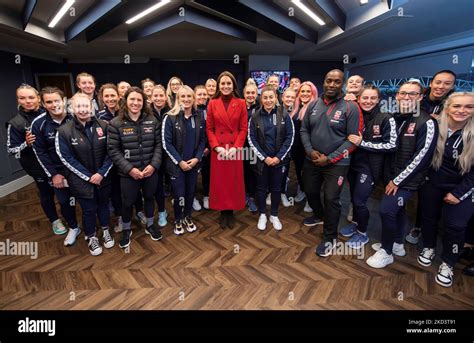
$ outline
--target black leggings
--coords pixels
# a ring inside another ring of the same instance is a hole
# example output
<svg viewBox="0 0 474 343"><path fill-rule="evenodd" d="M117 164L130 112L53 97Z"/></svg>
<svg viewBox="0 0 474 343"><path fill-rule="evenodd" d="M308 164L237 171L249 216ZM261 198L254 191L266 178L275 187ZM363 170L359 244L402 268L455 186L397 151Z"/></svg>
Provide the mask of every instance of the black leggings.
<svg viewBox="0 0 474 343"><path fill-rule="evenodd" d="M58 219L58 215L56 209L54 199L55 192L53 187L49 182L48 178L44 177L45 178L35 178L35 182L40 196L40 201L43 211L46 215L51 223L52 223Z"/></svg>
<svg viewBox="0 0 474 343"><path fill-rule="evenodd" d="M111 200L114 211L115 216L118 217L122 216L122 205L121 182L121 177L117 174L116 169L112 175L112 181ZM143 211L143 200L141 191L139 191L134 205L136 212Z"/></svg>
<svg viewBox="0 0 474 343"><path fill-rule="evenodd" d="M121 177L120 181L122 200L122 219L125 224L131 222L133 208L140 190L142 191L144 200L144 207L146 218L154 218L154 211L155 195L158 182L158 175L155 171L151 176L140 180L135 180L130 177Z"/></svg>
<svg viewBox="0 0 474 343"><path fill-rule="evenodd" d="M295 171L300 189L304 192L304 184L302 174L303 167L306 156L303 146L293 146L290 153L291 155L291 159L294 163L295 167ZM287 192L287 180L289 173L291 161L290 161L287 166L281 182L281 193L283 194Z"/></svg>

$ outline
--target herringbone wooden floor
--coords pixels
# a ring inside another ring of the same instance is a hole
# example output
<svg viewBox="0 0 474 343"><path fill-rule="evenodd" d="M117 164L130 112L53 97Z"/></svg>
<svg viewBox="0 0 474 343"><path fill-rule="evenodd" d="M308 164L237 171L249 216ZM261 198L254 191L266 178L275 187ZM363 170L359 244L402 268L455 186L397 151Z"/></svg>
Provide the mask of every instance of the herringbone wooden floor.
<svg viewBox="0 0 474 343"><path fill-rule="evenodd" d="M0 241L38 242L39 254L37 260L26 256L0 256L0 309L306 309L474 309L474 279L461 275L462 264L458 264L455 273L455 284L449 290L438 285L434 281L438 264L423 269L416 261L416 248L407 245L408 255L383 270L375 270L366 265L365 260L349 255L320 258L314 254L314 247L321 241L322 226L308 228L300 224L305 216L301 205L281 210L280 217L284 225L283 232L277 233L269 226L266 232L259 232L256 227L257 217L245 210L237 214L238 226L232 230L221 230L217 224L218 213L214 211L203 211L194 214L199 231L178 237L173 234L170 224L163 230L164 238L161 242L153 242L136 223L132 224L135 229L130 252L125 254L117 245L96 258L90 255L83 237L72 247L63 247L64 236L54 236L47 220L42 213L34 186L30 185L0 200ZM373 253L369 243L365 250L365 258ZM168 200L167 207L171 214L172 209Z"/></svg>

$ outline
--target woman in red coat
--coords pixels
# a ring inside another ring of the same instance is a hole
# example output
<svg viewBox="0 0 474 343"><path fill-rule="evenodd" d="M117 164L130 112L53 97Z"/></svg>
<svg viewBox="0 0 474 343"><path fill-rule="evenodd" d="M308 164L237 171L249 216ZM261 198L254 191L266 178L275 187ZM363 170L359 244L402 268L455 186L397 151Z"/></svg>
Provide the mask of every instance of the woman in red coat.
<svg viewBox="0 0 474 343"><path fill-rule="evenodd" d="M207 119L206 125L209 144L212 152L211 157L209 207L221 211L220 224L221 228L233 228L235 221L232 210L238 210L245 207L245 192L243 168L241 149L244 144L247 133L247 111L244 99L239 99L235 77L229 72L225 71L220 74L217 83L218 88L215 95L208 104Z"/></svg>

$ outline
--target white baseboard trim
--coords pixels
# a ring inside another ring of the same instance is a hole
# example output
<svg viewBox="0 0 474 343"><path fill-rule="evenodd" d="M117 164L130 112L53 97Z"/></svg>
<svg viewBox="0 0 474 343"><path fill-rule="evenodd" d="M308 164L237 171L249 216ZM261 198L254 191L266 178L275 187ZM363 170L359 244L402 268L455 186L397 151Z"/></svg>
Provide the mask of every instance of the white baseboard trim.
<svg viewBox="0 0 474 343"><path fill-rule="evenodd" d="M24 175L26 176L21 177L6 184L0 186L0 198L8 195L30 184L34 181L32 177L28 175Z"/></svg>

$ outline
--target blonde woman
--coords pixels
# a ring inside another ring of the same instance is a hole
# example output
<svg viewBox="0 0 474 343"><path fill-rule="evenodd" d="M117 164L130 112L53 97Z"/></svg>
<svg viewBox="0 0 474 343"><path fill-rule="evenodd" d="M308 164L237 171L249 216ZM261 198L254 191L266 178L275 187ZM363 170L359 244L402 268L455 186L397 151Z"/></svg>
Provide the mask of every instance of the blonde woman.
<svg viewBox="0 0 474 343"><path fill-rule="evenodd" d="M177 92L183 85L183 81L178 77L176 76L172 76L174 77L171 77L167 84L166 93L168 105L171 108L173 108L175 104Z"/></svg>
<svg viewBox="0 0 474 343"><path fill-rule="evenodd" d="M102 254L102 250L96 230L96 220L98 219L102 229L103 246L108 249L112 248L115 243L109 229L109 214L108 202L112 185L109 173L112 167L112 162L107 153L107 122L92 116L92 106L89 97L84 94L76 94L72 99L72 111L74 118L57 129L55 143L56 152L64 166L66 171L65 175L72 195L76 198L82 209L82 222L90 254L96 256Z"/></svg>
<svg viewBox="0 0 474 343"><path fill-rule="evenodd" d="M453 284L453 270L464 242L466 229L470 219L474 214L473 190L474 186L474 92L458 92L450 95L447 99L439 120L439 135L431 167L428 173L427 181L421 189L422 223L422 237L423 249L418 257L418 261L422 266L429 267L434 259L437 240L437 224L442 214L445 228L442 240L443 247L441 255L442 262L435 280L440 286L449 287Z"/></svg>
<svg viewBox="0 0 474 343"><path fill-rule="evenodd" d="M217 85L217 81L215 79L211 78L210 78L206 81L205 86L208 96L208 102L210 98L211 99L212 99L216 92Z"/></svg>
<svg viewBox="0 0 474 343"><path fill-rule="evenodd" d="M169 157L166 161L166 171L170 176L174 199L175 227L173 232L177 235L182 235L185 231L189 232L193 232L197 229L191 217L199 166L203 157L205 145L205 123L204 119L196 109L195 98L194 91L188 86L181 86L177 93L175 105L164 118L162 128L162 134L163 148Z"/></svg>

